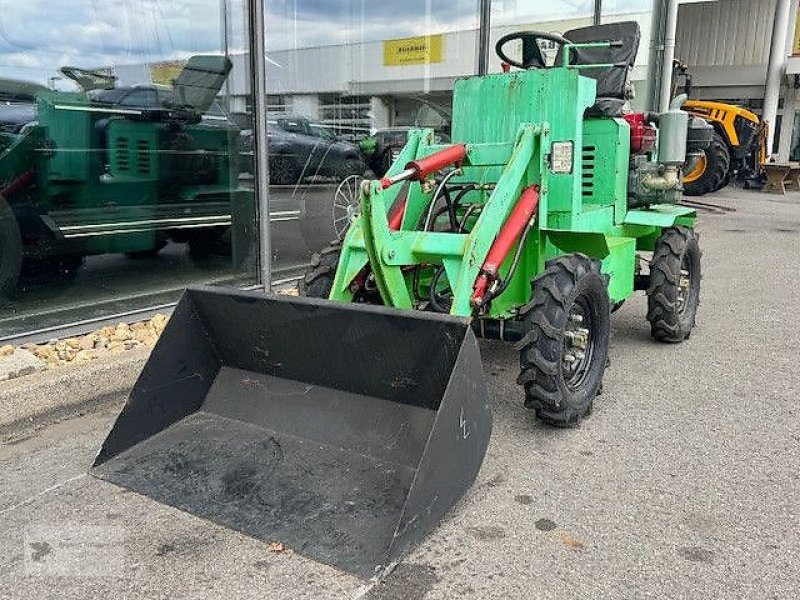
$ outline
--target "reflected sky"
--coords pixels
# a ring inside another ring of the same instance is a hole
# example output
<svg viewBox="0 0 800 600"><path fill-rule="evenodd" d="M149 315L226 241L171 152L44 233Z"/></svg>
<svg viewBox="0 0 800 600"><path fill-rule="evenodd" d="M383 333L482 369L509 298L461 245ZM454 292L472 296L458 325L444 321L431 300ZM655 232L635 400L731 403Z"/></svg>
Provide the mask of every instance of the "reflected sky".
<svg viewBox="0 0 800 600"><path fill-rule="evenodd" d="M228 26L227 43L232 51L244 49L245 0L33 0L0 0L0 77L34 81L70 89L69 81L55 79L59 66L68 65L90 68L185 58L193 54L220 52L224 43L222 14L226 10ZM273 50L381 40L422 34L469 29L477 26L478 0L267 0L267 49ZM525 24L590 15L594 0L494 0L493 23L497 25ZM606 13L648 10L652 0L604 0Z"/></svg>

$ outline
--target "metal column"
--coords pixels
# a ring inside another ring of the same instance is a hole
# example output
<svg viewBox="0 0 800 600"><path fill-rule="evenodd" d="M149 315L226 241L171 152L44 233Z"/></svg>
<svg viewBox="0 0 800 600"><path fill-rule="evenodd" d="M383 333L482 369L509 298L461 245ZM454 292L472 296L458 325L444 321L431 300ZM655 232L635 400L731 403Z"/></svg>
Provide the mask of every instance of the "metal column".
<svg viewBox="0 0 800 600"><path fill-rule="evenodd" d="M667 0L654 0L652 8L650 44L648 59L648 67L646 95L646 106L649 111L657 111L659 107L660 89L663 43L665 4Z"/></svg>
<svg viewBox="0 0 800 600"><path fill-rule="evenodd" d="M602 0L594 0L593 24L594 25L600 25L602 16Z"/></svg>
<svg viewBox="0 0 800 600"><path fill-rule="evenodd" d="M797 88L798 82L796 78L793 83L786 86L783 105L783 116L780 131L779 139L780 139L777 150L778 160L784 162L790 160L792 145L794 128L795 114L800 106L800 95ZM786 55L790 57L793 53L794 39L798 9L798 2L791 2L790 6L789 23L786 38Z"/></svg>
<svg viewBox="0 0 800 600"><path fill-rule="evenodd" d="M220 0L220 19L222 32L221 45L222 53L226 58L230 58L229 41L230 30L228 12L228 0ZM229 111L231 108L230 98L231 96L231 76L227 76L225 82L225 106Z"/></svg>
<svg viewBox="0 0 800 600"><path fill-rule="evenodd" d="M763 120L768 123L767 156L773 155L774 150L774 143L781 84L787 58L786 45L786 39L789 17L791 0L778 0L775 11L765 91Z"/></svg>
<svg viewBox="0 0 800 600"><path fill-rule="evenodd" d="M672 66L675 54L675 43L679 2L676 0L668 0L666 8L666 17L664 34L663 51L661 61L661 65L658 112L665 112L668 110L670 101L672 77Z"/></svg>
<svg viewBox="0 0 800 600"><path fill-rule="evenodd" d="M491 0L480 0L480 6L478 38L477 75L486 75L488 72L488 63L490 51L491 4Z"/></svg>
<svg viewBox="0 0 800 600"><path fill-rule="evenodd" d="M249 0L249 28L250 66L253 89L253 105L255 148L255 190L258 207L259 239L259 260L260 282L266 294L271 291L272 279L271 267L272 259L270 228L269 173L267 143L267 115L265 33L264 0Z"/></svg>

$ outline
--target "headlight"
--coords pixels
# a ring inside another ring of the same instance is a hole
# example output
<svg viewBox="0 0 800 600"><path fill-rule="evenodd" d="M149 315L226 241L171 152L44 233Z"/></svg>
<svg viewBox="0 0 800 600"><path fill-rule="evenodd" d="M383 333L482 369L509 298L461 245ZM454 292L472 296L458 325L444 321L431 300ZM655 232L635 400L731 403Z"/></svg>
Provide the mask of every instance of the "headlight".
<svg viewBox="0 0 800 600"><path fill-rule="evenodd" d="M558 141L551 144L551 156L550 160L551 166L551 171L555 174L568 174L573 172L573 165L574 145L572 141Z"/></svg>

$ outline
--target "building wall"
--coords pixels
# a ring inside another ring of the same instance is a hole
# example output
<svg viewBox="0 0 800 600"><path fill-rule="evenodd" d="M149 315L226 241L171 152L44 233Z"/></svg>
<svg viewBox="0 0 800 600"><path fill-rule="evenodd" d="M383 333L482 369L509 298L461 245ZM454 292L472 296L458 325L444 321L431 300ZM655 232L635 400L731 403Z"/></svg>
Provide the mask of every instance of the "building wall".
<svg viewBox="0 0 800 600"><path fill-rule="evenodd" d="M690 65L698 95L707 98L763 98L763 87L765 83L776 0L718 0L714 2L683 4L679 7L675 57Z"/></svg>
<svg viewBox="0 0 800 600"><path fill-rule="evenodd" d="M387 66L383 65L383 42L296 49L270 52L268 56L267 76L270 93L283 94L302 94L336 92L355 94L417 93L452 89L454 79L475 73L476 64L477 30L473 29L444 34L444 56L441 62L423 65ZM511 32L529 29L558 32L591 24L591 17L578 19L521 24L510 27L494 27L491 32L491 49L499 38ZM607 20L637 20L642 27L643 37L638 57L635 78L645 79L649 44L649 13L637 13L630 15L617 15ZM500 72L500 62L491 51L493 55L489 62L491 71Z"/></svg>

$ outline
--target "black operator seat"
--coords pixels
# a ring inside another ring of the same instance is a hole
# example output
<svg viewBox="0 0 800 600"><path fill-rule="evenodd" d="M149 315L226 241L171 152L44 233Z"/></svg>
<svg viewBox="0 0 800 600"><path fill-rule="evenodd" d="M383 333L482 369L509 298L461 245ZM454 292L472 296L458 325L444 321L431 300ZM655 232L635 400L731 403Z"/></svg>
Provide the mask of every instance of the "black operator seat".
<svg viewBox="0 0 800 600"><path fill-rule="evenodd" d="M596 103L586 111L587 115L616 117L622 115L625 103L633 96L629 80L638 50L641 36L639 23L632 21L577 28L566 32L562 36L573 43L607 42L606 41L622 42L618 47L604 48L587 48L577 49L573 54L571 63L580 65L599 64L613 64L613 67L581 69L581 74L597 81Z"/></svg>

